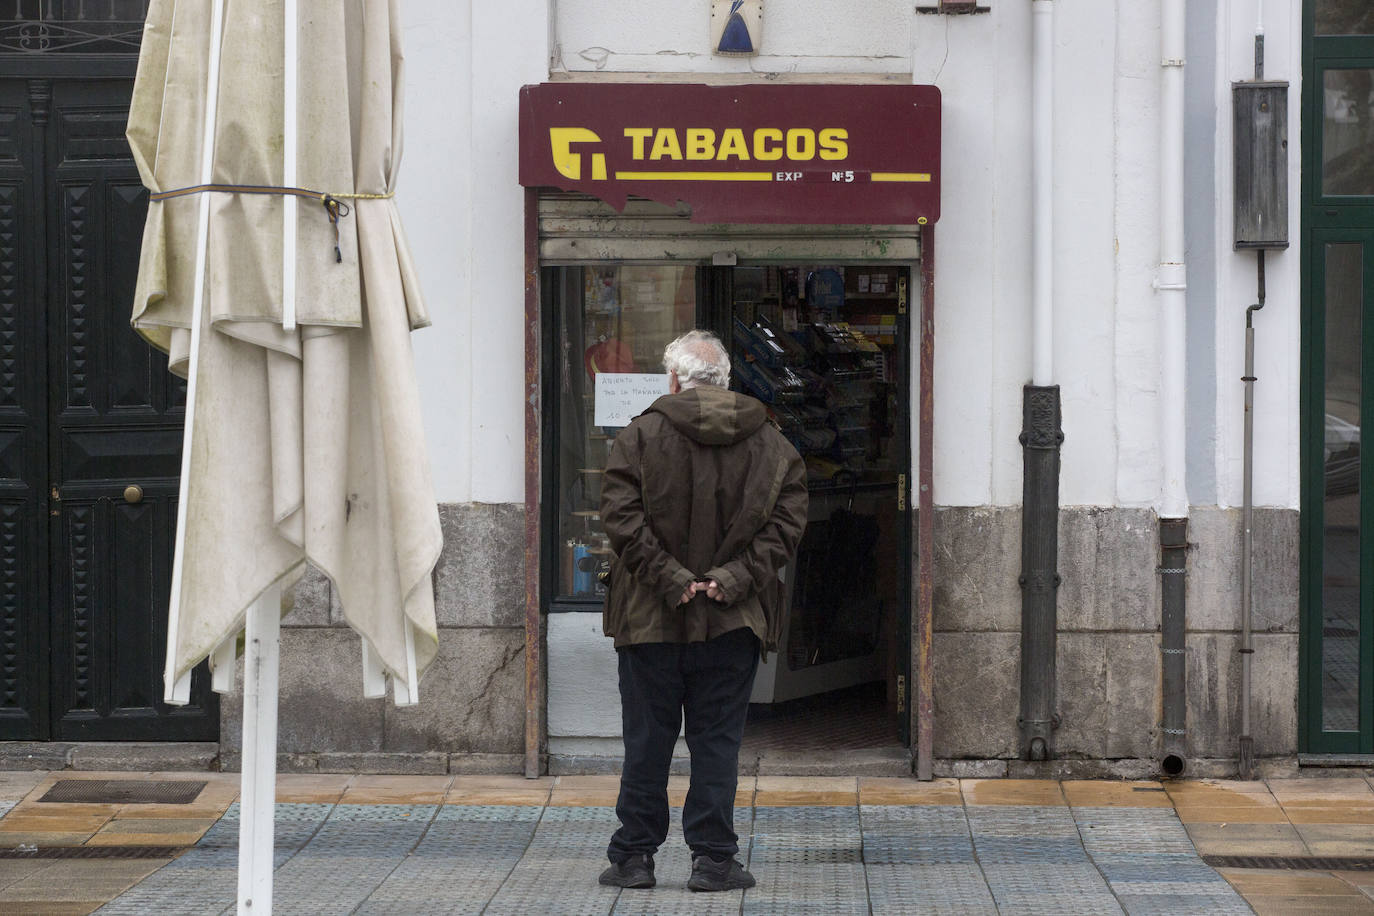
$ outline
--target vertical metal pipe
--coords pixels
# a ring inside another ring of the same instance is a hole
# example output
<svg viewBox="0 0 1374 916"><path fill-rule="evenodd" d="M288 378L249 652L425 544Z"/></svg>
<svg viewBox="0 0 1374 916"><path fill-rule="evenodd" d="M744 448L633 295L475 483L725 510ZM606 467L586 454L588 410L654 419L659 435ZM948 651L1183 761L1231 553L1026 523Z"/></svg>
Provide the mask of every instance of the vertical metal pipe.
<svg viewBox="0 0 1374 916"><path fill-rule="evenodd" d="M1032 251L1032 385L1047 386L1054 382L1053 361L1053 187L1053 58L1054 0L1032 0L1032 152L1031 171L1032 215L1031 239Z"/></svg>
<svg viewBox="0 0 1374 916"><path fill-rule="evenodd" d="M525 189L525 202L525 504L525 774L528 779L541 776L544 718L543 693L543 618L540 605L540 489L541 427L540 398L540 319L538 217L538 193L536 189Z"/></svg>
<svg viewBox="0 0 1374 916"><path fill-rule="evenodd" d="M1160 262L1155 284L1160 306L1160 374L1159 378L1161 482L1159 534L1161 553L1163 710L1161 772L1167 776L1179 776L1186 768L1185 736L1186 706L1186 549L1188 502L1186 482L1186 383L1187 371L1185 227L1184 222L1184 164L1186 0L1161 0L1160 197Z"/></svg>
<svg viewBox="0 0 1374 916"><path fill-rule="evenodd" d="M1246 309L1244 389L1243 498L1243 535L1241 569L1241 635L1239 653L1241 657L1241 727L1239 741L1239 774L1244 779L1251 778L1253 771L1253 739L1251 733L1252 619L1253 597L1252 563L1253 559L1252 519L1253 513L1253 390L1255 381L1253 313L1265 307L1265 253L1262 249L1257 252L1257 276L1258 290L1257 303Z"/></svg>
<svg viewBox="0 0 1374 916"><path fill-rule="evenodd" d="M1054 753L1053 733L1059 718L1056 712L1057 589L1061 579L1057 573L1057 535L1060 453L1063 437L1059 386L1026 386L1023 390L1023 471L1022 570L1019 580L1022 589L1020 707L1021 757L1031 760L1052 760Z"/></svg>
<svg viewBox="0 0 1374 916"><path fill-rule="evenodd" d="M1261 248L1257 253L1257 303L1246 309L1244 389L1242 593L1241 612L1241 727L1238 752L1238 768L1241 778L1250 779L1253 772L1253 740L1251 734L1251 677L1253 648L1251 636L1253 600L1252 564L1253 558L1252 521L1253 509L1253 387L1255 382L1253 313L1265 307L1265 251ZM1264 65L1263 0L1257 3L1257 22L1254 43L1254 80L1263 80Z"/></svg>
<svg viewBox="0 0 1374 916"><path fill-rule="evenodd" d="M1186 591L1187 518L1161 518L1159 522L1160 561L1162 607L1161 613L1163 706L1160 773L1168 777L1184 776L1187 766L1186 733Z"/></svg>
<svg viewBox="0 0 1374 916"><path fill-rule="evenodd" d="M1184 518L1189 513L1186 486L1186 281L1184 209L1184 97L1185 0L1163 0L1161 21L1160 202L1160 267L1155 282L1160 308L1160 444L1162 479L1160 515L1165 518Z"/></svg>
<svg viewBox="0 0 1374 916"><path fill-rule="evenodd" d="M918 520L918 594L914 646L916 738L917 751L916 772L919 780L933 779L933 671L932 667L934 560L933 533L933 388L934 366L934 228L927 224L921 231L921 279L918 448L917 498Z"/></svg>

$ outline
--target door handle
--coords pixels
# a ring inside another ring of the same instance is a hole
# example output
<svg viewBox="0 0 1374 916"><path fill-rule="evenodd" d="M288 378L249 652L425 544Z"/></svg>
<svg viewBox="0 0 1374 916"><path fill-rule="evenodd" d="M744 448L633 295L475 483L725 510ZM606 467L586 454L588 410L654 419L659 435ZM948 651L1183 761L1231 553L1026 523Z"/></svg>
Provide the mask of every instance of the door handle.
<svg viewBox="0 0 1374 916"><path fill-rule="evenodd" d="M136 504L141 502L143 498L143 491L141 487L137 485L130 485L125 488L123 493L126 503L132 504Z"/></svg>

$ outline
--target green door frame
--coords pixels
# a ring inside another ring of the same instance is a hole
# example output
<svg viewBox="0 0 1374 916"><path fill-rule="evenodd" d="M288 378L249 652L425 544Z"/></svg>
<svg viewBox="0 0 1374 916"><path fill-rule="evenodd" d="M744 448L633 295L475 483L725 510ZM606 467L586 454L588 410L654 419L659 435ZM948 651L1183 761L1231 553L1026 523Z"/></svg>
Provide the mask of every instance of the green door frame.
<svg viewBox="0 0 1374 916"><path fill-rule="evenodd" d="M1374 196L1322 196L1324 75L1330 69L1374 69L1374 35L1322 36L1315 35L1316 0L1305 0L1303 14L1303 83L1301 113L1302 168L1301 215L1301 461L1302 513L1300 609L1299 750L1307 753L1374 754L1374 592L1374 540L1374 460L1361 460L1359 472L1361 536L1359 547L1358 717L1356 731L1323 731L1323 650L1325 645L1323 547L1325 540L1326 464L1325 448L1326 400L1326 245L1343 243L1362 244L1362 313L1360 429L1374 429Z"/></svg>

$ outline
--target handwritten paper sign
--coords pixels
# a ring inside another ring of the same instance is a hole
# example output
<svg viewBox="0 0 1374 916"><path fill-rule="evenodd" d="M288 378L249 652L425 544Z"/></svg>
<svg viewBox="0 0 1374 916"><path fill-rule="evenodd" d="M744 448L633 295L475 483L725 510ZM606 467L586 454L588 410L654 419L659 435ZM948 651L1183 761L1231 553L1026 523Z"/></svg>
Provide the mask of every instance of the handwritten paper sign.
<svg viewBox="0 0 1374 916"><path fill-rule="evenodd" d="M600 426L623 427L648 407L659 397L668 393L667 374L614 373L600 372L595 376L595 397L594 424Z"/></svg>

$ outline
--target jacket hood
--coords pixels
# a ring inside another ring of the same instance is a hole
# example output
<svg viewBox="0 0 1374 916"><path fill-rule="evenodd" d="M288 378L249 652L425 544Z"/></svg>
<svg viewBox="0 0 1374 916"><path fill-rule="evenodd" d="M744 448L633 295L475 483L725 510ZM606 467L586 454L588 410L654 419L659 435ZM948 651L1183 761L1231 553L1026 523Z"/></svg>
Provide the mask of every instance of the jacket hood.
<svg viewBox="0 0 1374 916"><path fill-rule="evenodd" d="M695 441L708 445L728 445L744 439L756 432L767 420L767 411L763 404L755 398L713 386L701 386L658 398L646 411L662 414L675 428Z"/></svg>

